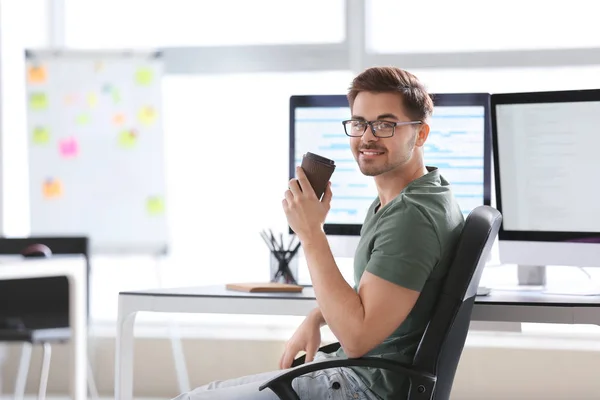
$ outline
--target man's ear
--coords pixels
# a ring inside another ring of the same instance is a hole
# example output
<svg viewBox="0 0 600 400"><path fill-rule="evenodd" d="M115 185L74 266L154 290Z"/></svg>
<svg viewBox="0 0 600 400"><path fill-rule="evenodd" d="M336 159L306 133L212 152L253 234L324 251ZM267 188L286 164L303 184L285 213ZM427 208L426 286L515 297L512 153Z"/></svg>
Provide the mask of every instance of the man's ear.
<svg viewBox="0 0 600 400"><path fill-rule="evenodd" d="M417 133L417 137L415 142L415 146L419 147L423 146L427 139L430 131L430 126L426 123L422 122L424 123L420 124Z"/></svg>

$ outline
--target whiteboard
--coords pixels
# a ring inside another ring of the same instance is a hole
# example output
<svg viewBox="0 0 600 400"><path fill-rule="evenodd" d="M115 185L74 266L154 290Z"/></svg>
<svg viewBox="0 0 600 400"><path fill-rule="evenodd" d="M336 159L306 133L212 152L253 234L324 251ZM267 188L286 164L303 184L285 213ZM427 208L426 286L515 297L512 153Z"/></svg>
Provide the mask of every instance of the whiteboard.
<svg viewBox="0 0 600 400"><path fill-rule="evenodd" d="M161 96L162 58L159 53L68 51L28 51L26 55L27 119L30 204L30 233L37 236L60 235L85 235L89 237L91 252L152 254L165 252L168 244Z"/></svg>

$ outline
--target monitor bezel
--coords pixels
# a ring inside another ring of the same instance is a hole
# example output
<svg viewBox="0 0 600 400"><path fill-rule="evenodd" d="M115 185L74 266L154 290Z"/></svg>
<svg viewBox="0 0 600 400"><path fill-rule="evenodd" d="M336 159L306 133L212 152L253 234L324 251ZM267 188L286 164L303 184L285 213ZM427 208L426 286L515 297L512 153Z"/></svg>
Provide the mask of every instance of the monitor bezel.
<svg viewBox="0 0 600 400"><path fill-rule="evenodd" d="M533 92L499 93L491 95L492 149L494 172L495 196L496 208L503 214L502 199L501 172L498 142L497 111L496 107L500 105L524 104L588 102L593 101L600 102L600 89L586 89L582 90L571 90L553 91ZM499 228L498 239L504 241L558 242L591 243L600 243L600 232L583 232L506 230L503 222Z"/></svg>
<svg viewBox="0 0 600 400"><path fill-rule="evenodd" d="M491 150L492 143L491 138L490 93L432 93L431 96L435 106L453 107L470 106L483 106L484 112L484 205L491 205L491 167L492 163ZM294 95L290 97L289 110L289 153L288 157L289 167L289 179L295 178L295 109L309 107L349 107L347 95ZM325 233L329 235L352 236L359 236L363 224L341 224L325 223L324 228ZM340 120L340 129L343 127Z"/></svg>

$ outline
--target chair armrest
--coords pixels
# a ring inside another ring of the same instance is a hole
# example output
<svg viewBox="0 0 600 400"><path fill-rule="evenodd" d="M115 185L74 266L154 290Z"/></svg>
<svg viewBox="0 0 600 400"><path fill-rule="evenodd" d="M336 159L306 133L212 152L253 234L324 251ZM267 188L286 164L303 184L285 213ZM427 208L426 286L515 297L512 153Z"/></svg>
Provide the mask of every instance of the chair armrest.
<svg viewBox="0 0 600 400"><path fill-rule="evenodd" d="M299 400L298 396L292 388L292 383L293 379L305 374L316 371L330 368L345 367L368 367L388 370L410 378L417 378L420 384L428 384L428 386L435 384L437 377L429 373L415 369L409 365L378 357L363 357L361 358L337 359L320 361L298 366L280 374L269 380L260 386L258 390L263 390L269 388L278 395L280 399Z"/></svg>
<svg viewBox="0 0 600 400"><path fill-rule="evenodd" d="M341 346L339 342L335 342L330 344L320 347L318 351L320 352L327 353L332 353L338 350ZM294 367L301 365L305 363L305 355L299 357L294 360L291 366Z"/></svg>

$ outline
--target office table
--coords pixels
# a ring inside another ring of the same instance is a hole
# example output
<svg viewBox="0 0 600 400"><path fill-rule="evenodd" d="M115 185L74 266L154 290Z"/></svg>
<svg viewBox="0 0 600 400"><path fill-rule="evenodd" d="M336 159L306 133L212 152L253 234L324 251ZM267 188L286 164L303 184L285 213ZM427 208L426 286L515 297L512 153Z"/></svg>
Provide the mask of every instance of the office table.
<svg viewBox="0 0 600 400"><path fill-rule="evenodd" d="M69 284L69 319L72 341L70 358L71 378L70 392L72 400L83 400L87 398L87 313L86 309L87 289L87 265L84 258L80 256L57 256L48 259L18 258L0 258L0 280L7 280L63 276L67 277Z"/></svg>
<svg viewBox="0 0 600 400"><path fill-rule="evenodd" d="M306 316L317 304L313 289L307 286L301 293L252 293L229 291L223 286L214 286L162 289L119 293L119 302L115 366L115 400L131 400L133 388L133 330L136 313L141 311L185 313L204 313L278 315ZM600 296L566 296L546 295L538 292L494 291L488 296L480 296L476 300L472 315L473 321L506 322L556 323L563 324L591 324L600 325Z"/></svg>

